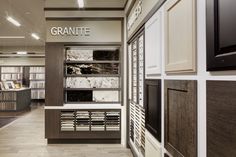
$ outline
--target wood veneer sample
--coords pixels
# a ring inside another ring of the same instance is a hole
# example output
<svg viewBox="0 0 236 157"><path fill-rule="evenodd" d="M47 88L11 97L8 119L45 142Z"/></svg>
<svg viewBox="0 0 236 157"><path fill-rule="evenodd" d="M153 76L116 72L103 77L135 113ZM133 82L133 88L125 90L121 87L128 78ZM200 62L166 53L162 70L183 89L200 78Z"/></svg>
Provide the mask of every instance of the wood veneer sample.
<svg viewBox="0 0 236 157"><path fill-rule="evenodd" d="M165 157L169 157L169 155L165 153L164 156Z"/></svg>
<svg viewBox="0 0 236 157"><path fill-rule="evenodd" d="M196 0L169 0L165 5L164 11L165 15L165 71L168 73L194 72L196 72Z"/></svg>
<svg viewBox="0 0 236 157"><path fill-rule="evenodd" d="M236 81L207 81L207 157L236 157Z"/></svg>
<svg viewBox="0 0 236 157"><path fill-rule="evenodd" d="M168 152L175 157L197 157L197 81L193 80L165 80L165 147Z"/></svg>

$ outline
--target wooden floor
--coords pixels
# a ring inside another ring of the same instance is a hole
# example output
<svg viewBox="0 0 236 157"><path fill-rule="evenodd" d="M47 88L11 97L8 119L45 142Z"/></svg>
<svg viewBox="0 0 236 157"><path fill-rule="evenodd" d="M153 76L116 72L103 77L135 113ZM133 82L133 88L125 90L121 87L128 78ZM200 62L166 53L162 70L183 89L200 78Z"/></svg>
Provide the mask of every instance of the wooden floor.
<svg viewBox="0 0 236 157"><path fill-rule="evenodd" d="M66 144L48 145L44 137L44 110L42 106L41 106L24 115L8 125L0 129L0 157L133 157L129 149L124 148L118 144Z"/></svg>

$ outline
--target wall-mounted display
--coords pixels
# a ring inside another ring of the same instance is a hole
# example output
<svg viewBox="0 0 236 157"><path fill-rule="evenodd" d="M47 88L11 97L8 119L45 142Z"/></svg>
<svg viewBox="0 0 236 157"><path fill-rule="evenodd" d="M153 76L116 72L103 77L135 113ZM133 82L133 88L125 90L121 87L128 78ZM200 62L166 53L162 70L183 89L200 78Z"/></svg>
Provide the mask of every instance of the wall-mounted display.
<svg viewBox="0 0 236 157"><path fill-rule="evenodd" d="M145 80L145 127L154 137L158 139L159 142L161 142L161 80Z"/></svg>
<svg viewBox="0 0 236 157"><path fill-rule="evenodd" d="M129 134L130 140L130 141L134 144L130 146L135 146L137 151L138 149L144 156L145 152L145 110L143 106L144 106L144 59L145 61L144 50L145 50L144 33L143 28L138 34L138 35L133 38L129 45L129 61L130 73L129 77L130 83L129 93L131 99L129 104L130 110Z"/></svg>
<svg viewBox="0 0 236 157"><path fill-rule="evenodd" d="M30 83L29 81L29 86L32 90L31 91L31 99L37 100L41 99L45 99L45 67L29 67L29 77Z"/></svg>
<svg viewBox="0 0 236 157"><path fill-rule="evenodd" d="M165 125L165 142L164 144L166 149L169 153L175 157L197 157L197 81L193 80L189 81L185 80L165 80Z"/></svg>
<svg viewBox="0 0 236 157"><path fill-rule="evenodd" d="M236 57L236 39L235 20L236 12L235 8L236 4L236 1L214 0L208 0L207 2L206 0L207 14L206 20L207 36L207 70L209 71L222 70L229 70L236 69L236 61L235 63Z"/></svg>
<svg viewBox="0 0 236 157"><path fill-rule="evenodd" d="M65 93L66 97L65 102L68 103L80 103L84 102L99 103L121 103L121 92L120 69L120 56L118 47L111 47L106 46L102 47L99 46L95 47L84 47L72 46L70 47L66 47L66 51L65 56L66 56L65 65L66 74L65 75Z"/></svg>
<svg viewBox="0 0 236 157"><path fill-rule="evenodd" d="M165 17L165 71L168 73L195 72L196 70L196 14L196 0L171 0L166 2L164 9Z"/></svg>
<svg viewBox="0 0 236 157"><path fill-rule="evenodd" d="M236 156L236 151L235 147L236 143L236 131L235 133L236 127L236 105L235 107L236 101L236 81L207 81L207 157L231 157Z"/></svg>
<svg viewBox="0 0 236 157"><path fill-rule="evenodd" d="M157 11L149 20L145 25L145 78L150 78L156 76L161 73L161 55L163 46L162 45L162 13L161 11Z"/></svg>

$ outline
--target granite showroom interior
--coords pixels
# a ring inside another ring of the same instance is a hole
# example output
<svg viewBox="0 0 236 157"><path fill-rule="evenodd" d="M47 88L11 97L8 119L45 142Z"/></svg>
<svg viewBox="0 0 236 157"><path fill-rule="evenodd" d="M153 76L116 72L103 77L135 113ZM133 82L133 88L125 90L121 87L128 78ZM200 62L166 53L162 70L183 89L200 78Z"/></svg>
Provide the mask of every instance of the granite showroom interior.
<svg viewBox="0 0 236 157"><path fill-rule="evenodd" d="M0 0L0 157L73 157L168 157L236 157L236 32L235 28L236 6L236 1L214 0Z"/></svg>

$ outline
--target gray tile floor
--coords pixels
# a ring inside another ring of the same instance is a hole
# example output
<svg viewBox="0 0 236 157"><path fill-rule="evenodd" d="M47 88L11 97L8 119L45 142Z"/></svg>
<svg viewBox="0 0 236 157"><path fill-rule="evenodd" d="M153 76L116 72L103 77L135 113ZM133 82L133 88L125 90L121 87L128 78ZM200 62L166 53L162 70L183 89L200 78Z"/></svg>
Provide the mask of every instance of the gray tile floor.
<svg viewBox="0 0 236 157"><path fill-rule="evenodd" d="M46 139L44 139L44 110L42 106L41 106L24 115L8 125L0 129L0 157L133 157L130 150L123 147L119 144L67 144L47 145Z"/></svg>

